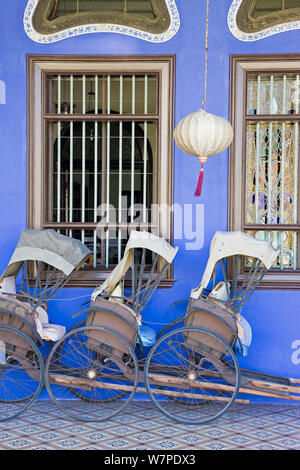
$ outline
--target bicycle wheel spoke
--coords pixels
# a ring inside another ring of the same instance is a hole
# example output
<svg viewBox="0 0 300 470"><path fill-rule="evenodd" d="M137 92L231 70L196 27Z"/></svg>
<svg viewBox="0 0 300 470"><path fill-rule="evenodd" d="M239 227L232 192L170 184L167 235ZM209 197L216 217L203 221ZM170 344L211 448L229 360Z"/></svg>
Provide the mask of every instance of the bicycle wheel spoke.
<svg viewBox="0 0 300 470"><path fill-rule="evenodd" d="M86 326L71 331L58 342L51 351L46 364L46 387L52 399L60 409L73 418L84 421L101 421L106 420L118 413L127 405L132 398L137 385L138 369L136 357L132 349L122 337L107 328Z"/></svg>
<svg viewBox="0 0 300 470"><path fill-rule="evenodd" d="M239 387L240 373L236 356L230 347L223 340L213 333L199 328L185 327L168 333L158 341L150 352L146 362L144 371L146 388L153 402L165 415L177 421L192 424L201 424L212 420L222 415L234 401ZM219 351L209 347L212 338L218 341L222 346Z"/></svg>

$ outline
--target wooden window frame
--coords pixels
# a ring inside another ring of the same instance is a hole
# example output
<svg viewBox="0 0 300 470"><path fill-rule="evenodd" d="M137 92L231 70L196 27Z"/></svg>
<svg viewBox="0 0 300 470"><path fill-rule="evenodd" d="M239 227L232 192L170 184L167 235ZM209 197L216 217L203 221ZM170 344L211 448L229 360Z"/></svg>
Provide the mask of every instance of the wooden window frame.
<svg viewBox="0 0 300 470"><path fill-rule="evenodd" d="M229 182L228 209L228 230L232 231L239 230L243 231L256 230L257 226L246 224L244 218L245 197L244 185L245 187L246 139L246 132L247 116L246 112L247 82L246 80L247 74L252 72L268 73L272 72L277 73L283 72L290 73L300 72L300 54L260 54L254 55L249 54L245 55L230 55L230 119L234 133L234 138L229 150L229 172L228 176ZM259 285L258 289L283 290L300 290L300 266L297 270L281 272L269 270ZM300 223L293 225L275 225L276 229L282 228L300 232ZM261 115L256 115L257 119L270 119L271 114L267 116ZM282 114L281 119L289 120L292 116ZM265 225L264 230L270 228L274 230L274 226ZM300 122L300 114L296 119ZM279 117L275 114L274 121ZM255 116L251 115L251 119Z"/></svg>
<svg viewBox="0 0 300 470"><path fill-rule="evenodd" d="M49 55L27 54L27 85L28 109L27 124L28 128L27 149L28 160L27 183L27 227L37 229L58 228L58 224L49 223L45 218L47 211L47 198L45 194L46 168L45 149L46 141L43 121L44 99L45 94L44 83L44 75L54 73L109 73L154 73L158 75L159 89L158 102L159 106L158 113L160 117L158 129L158 144L157 155L158 177L156 182L157 190L157 202L162 207L155 221L159 228L159 235L173 244L173 220L172 211L166 209L173 206L173 173L174 145L173 140L174 118L175 59L175 55L84 55ZM78 271L70 276L67 286L72 287L94 287L99 285L107 276L110 270L97 268ZM165 278L161 282L159 288L170 288L174 282L172 265ZM65 228L66 223L61 223L61 229ZM132 224L132 229L136 228L136 224ZM148 119L153 119L151 114Z"/></svg>

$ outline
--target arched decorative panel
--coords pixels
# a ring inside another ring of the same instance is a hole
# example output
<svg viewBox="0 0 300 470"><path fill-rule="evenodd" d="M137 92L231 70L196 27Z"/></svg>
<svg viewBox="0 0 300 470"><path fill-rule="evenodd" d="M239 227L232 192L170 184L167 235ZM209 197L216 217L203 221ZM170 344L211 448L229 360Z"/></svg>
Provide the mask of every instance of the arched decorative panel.
<svg viewBox="0 0 300 470"><path fill-rule="evenodd" d="M171 39L178 31L180 24L180 19L175 0L28 0L24 14L24 28L27 35L34 41L40 43L50 43L71 37L83 34L102 32L110 32L128 35L147 41L160 43Z"/></svg>
<svg viewBox="0 0 300 470"><path fill-rule="evenodd" d="M234 0L232 3L228 13L228 25L231 32L235 37L242 41L254 41L283 32L298 29L300 28L300 0Z"/></svg>

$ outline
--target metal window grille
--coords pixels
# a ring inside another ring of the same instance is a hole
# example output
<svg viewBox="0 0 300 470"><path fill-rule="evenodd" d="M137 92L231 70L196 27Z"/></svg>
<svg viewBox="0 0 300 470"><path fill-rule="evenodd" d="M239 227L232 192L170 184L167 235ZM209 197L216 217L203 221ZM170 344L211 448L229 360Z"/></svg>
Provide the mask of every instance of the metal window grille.
<svg viewBox="0 0 300 470"><path fill-rule="evenodd" d="M52 0L47 17L48 21L52 21L58 18L62 18L67 15L73 14L94 12L113 12L139 14L153 19L155 18L155 14L151 0Z"/></svg>
<svg viewBox="0 0 300 470"><path fill-rule="evenodd" d="M88 262L89 266L94 268L101 267L110 268L121 260L127 240L126 235L129 229L137 226L141 229L156 230L151 217L151 207L156 201L157 150L159 125L158 78L156 74L109 74L68 74L46 75L45 80L46 97L45 101L44 118L47 138L46 147L48 170L48 219L46 226L54 228L65 234L79 239L89 247L93 254Z"/></svg>
<svg viewBox="0 0 300 470"><path fill-rule="evenodd" d="M252 12L251 17L256 18L274 13L282 12L292 8L300 7L300 0L256 0L255 4L252 8Z"/></svg>
<svg viewBox="0 0 300 470"><path fill-rule="evenodd" d="M273 26L299 20L300 16L300 0L244 0L241 4L237 13L237 25L240 30L244 32L251 33L258 32Z"/></svg>
<svg viewBox="0 0 300 470"><path fill-rule="evenodd" d="M165 0L39 0L33 15L33 25L36 31L43 34L51 34L72 27L89 24L118 24L139 29L145 31L158 34L162 33L168 29L171 23L170 14Z"/></svg>
<svg viewBox="0 0 300 470"><path fill-rule="evenodd" d="M245 222L244 229L257 238L271 242L274 248L280 250L279 260L273 267L282 270L299 270L299 192L298 188L299 150L299 95L300 75L293 73L273 73L267 74L249 73L247 79L247 93L245 122L246 136L245 149L246 153L245 186Z"/></svg>

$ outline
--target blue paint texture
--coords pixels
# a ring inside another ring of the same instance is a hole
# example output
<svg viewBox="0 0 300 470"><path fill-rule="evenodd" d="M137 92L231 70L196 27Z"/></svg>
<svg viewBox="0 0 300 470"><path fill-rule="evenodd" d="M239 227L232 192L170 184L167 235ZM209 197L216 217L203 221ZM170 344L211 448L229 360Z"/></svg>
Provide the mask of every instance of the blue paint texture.
<svg viewBox="0 0 300 470"><path fill-rule="evenodd" d="M0 77L6 84L6 106L0 106L0 225L0 272L4 270L15 247L21 230L26 227L27 165L27 95L26 54L176 54L175 124L186 115L202 107L204 84L206 3L198 0L176 0L181 22L180 31L167 43L155 44L119 34L102 33L79 36L48 45L37 44L29 39L23 30L23 15L26 2L22 0L14 0L9 2L0 1ZM210 159L205 166L204 184L200 201L193 196L200 167L197 159L183 154L175 145L174 184L174 202L180 204L204 203L204 247L199 251L185 251L186 239L174 241L180 248L174 264L174 275L177 281L172 288L156 292L144 313L143 319L158 330L162 325L171 321L182 312L182 308L171 307L171 302L188 297L191 289L199 284L207 261L211 238L217 230L227 230L228 172L228 150ZM293 340L300 340L300 291L255 291L243 313L252 326L253 340L248 357L240 359L240 364L245 367L285 376L300 377L300 366L291 362ZM229 119L229 66L230 54L299 53L300 30L282 33L256 42L244 43L233 37L227 26L227 15L231 0L214 0L210 4L207 111ZM62 290L49 306L50 320L70 327L77 319L72 318L73 314L80 309L83 299L78 297L91 295L91 289L68 289Z"/></svg>

